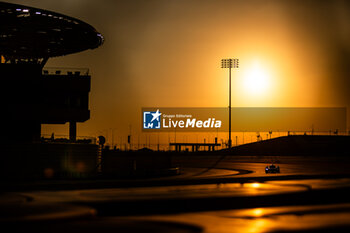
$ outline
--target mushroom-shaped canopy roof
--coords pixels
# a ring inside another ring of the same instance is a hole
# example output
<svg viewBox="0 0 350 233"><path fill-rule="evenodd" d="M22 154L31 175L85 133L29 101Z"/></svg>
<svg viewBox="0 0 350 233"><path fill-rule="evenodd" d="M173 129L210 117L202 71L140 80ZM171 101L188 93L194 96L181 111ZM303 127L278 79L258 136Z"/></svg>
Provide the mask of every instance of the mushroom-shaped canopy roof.
<svg viewBox="0 0 350 233"><path fill-rule="evenodd" d="M7 59L46 58L60 56L96 48L102 44L104 40L102 35L95 30L92 26L77 19L53 12L36 8L15 4L0 2L0 55L2 55Z"/></svg>

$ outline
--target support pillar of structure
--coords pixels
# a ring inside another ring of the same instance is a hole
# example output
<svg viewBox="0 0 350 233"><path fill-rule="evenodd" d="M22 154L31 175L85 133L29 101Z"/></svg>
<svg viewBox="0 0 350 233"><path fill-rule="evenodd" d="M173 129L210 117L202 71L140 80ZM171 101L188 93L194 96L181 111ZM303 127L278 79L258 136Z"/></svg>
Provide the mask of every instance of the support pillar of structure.
<svg viewBox="0 0 350 233"><path fill-rule="evenodd" d="M75 121L71 121L70 123L69 121L69 139L71 142L75 142L76 140L76 123Z"/></svg>

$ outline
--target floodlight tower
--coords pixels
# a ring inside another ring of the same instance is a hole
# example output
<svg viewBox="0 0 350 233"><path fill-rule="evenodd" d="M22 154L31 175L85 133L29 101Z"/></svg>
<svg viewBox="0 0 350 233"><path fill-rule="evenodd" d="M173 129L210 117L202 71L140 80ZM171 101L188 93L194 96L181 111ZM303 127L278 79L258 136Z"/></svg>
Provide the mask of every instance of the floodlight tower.
<svg viewBox="0 0 350 233"><path fill-rule="evenodd" d="M232 145L231 134L231 69L234 68L239 68L239 59L234 59L228 58L230 59L222 59L221 62L221 68L228 68L229 70L229 137L228 146L230 149Z"/></svg>

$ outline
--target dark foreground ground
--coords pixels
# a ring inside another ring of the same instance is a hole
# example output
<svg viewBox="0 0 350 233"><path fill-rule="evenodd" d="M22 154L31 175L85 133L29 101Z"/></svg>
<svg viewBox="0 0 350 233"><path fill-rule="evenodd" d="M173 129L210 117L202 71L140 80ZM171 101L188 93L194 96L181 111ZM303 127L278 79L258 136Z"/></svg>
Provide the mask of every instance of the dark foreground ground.
<svg viewBox="0 0 350 233"><path fill-rule="evenodd" d="M214 155L185 153L173 157L172 162L180 167L180 175L163 177L123 179L101 178L86 180L51 180L12 182L2 184L5 189L1 194L0 207L0 222L3 227L10 227L11 232L155 232L336 232L350 232L350 160L345 156L245 156L222 154ZM271 162L278 164L281 169L281 174L265 174L264 167Z"/></svg>

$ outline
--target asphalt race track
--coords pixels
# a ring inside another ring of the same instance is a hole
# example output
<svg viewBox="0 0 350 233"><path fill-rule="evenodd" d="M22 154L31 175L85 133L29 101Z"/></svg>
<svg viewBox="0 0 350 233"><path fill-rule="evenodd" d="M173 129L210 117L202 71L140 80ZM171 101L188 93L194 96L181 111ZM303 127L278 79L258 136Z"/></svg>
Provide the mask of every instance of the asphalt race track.
<svg viewBox="0 0 350 233"><path fill-rule="evenodd" d="M275 157L246 157L218 156L214 157L202 156L186 157L182 155L173 159L174 164L180 165L181 175L146 179L122 180L70 181L47 181L33 183L31 188L22 184L22 188L10 190L2 194L2 210L1 223L10 226L16 232L22 232L24 228L29 231L45 231L58 232L64 230L68 232L78 231L93 232L97 230L101 232L138 232L145 229L154 232L326 232L348 232L350 228L350 178L347 158ZM265 166L272 162L278 164L282 171L278 174L265 174Z"/></svg>

